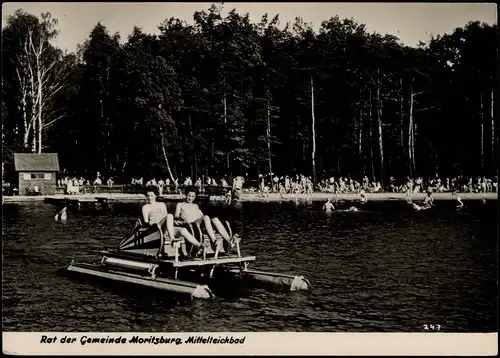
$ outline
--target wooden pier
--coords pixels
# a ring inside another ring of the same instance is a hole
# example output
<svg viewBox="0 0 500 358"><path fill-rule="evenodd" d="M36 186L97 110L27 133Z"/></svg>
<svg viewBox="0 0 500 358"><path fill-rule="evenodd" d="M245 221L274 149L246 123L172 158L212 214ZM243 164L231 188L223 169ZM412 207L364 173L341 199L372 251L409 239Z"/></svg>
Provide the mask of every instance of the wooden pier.
<svg viewBox="0 0 500 358"><path fill-rule="evenodd" d="M114 202L114 200L110 198L106 197L80 197L75 198L64 196L66 197L48 197L44 199L44 202L58 205L63 206L74 206L79 207L83 205L88 205L93 204L94 206L101 205L103 206L108 205Z"/></svg>

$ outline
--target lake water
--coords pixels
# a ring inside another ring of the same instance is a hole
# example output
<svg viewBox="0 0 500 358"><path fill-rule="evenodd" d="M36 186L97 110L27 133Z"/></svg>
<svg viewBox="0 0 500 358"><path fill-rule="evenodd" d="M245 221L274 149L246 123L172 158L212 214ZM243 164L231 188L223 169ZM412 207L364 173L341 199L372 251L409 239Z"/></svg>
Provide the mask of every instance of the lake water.
<svg viewBox="0 0 500 358"><path fill-rule="evenodd" d="M54 222L55 206L41 203L3 205L3 331L143 331L160 332L183 331L325 331L375 332L380 331L423 331L423 324L439 324L443 332L496 332L497 256L497 202L466 202L466 212L456 213L454 202L442 201L432 210L416 213L407 204L399 202L368 202L359 213L338 212L329 214L321 211L321 203L244 203L237 207L203 204L202 208L207 214L229 218L242 237L242 253L258 256L252 268L305 275L312 283L312 291L284 293L253 289L240 292L232 298L217 298L211 301L176 302L165 297L163 293L145 295L138 290L112 287L55 276L57 269L68 264L72 258L96 261L100 258L87 251L116 245L119 241L109 236L120 236L130 230L140 209L140 204L118 204L110 211L84 210L70 213L66 224Z"/></svg>

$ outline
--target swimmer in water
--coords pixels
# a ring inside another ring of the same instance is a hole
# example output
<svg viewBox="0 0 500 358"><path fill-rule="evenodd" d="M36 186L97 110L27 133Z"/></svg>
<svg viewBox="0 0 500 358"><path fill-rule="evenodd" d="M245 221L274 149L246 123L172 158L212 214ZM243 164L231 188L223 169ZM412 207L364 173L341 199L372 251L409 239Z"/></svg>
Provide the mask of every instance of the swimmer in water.
<svg viewBox="0 0 500 358"><path fill-rule="evenodd" d="M57 213L54 219L57 221L66 222L67 220L67 208L65 205L61 211Z"/></svg>
<svg viewBox="0 0 500 358"><path fill-rule="evenodd" d="M421 210L430 209L434 204L434 199L432 195L432 189L430 188L428 188L427 194L425 198L424 199L422 206L419 206L411 201L410 199L409 204L411 204L415 210L419 211Z"/></svg>
<svg viewBox="0 0 500 358"><path fill-rule="evenodd" d="M362 204L366 203L367 202L367 198L366 193L362 188L359 194L360 199L359 199Z"/></svg>
<svg viewBox="0 0 500 358"><path fill-rule="evenodd" d="M348 211L351 212L358 212L358 208L357 208L353 206L349 208Z"/></svg>
<svg viewBox="0 0 500 358"><path fill-rule="evenodd" d="M326 199L328 200L324 203L323 208L323 210L327 211L325 212L330 212L334 210L335 210L333 203L332 204L331 199Z"/></svg>
<svg viewBox="0 0 500 358"><path fill-rule="evenodd" d="M432 194L433 194L432 190L433 189L429 188L426 196L424 200L423 205L426 207L430 207L434 205L434 199Z"/></svg>
<svg viewBox="0 0 500 358"><path fill-rule="evenodd" d="M457 196L457 207L456 205L457 210L461 210L464 206L464 203L461 201L461 197L459 196Z"/></svg>

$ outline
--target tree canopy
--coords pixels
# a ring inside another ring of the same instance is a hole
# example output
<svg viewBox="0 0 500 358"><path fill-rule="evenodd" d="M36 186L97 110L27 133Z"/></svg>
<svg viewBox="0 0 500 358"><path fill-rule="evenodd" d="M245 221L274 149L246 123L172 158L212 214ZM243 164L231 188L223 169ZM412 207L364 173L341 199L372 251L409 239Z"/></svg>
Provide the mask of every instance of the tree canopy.
<svg viewBox="0 0 500 358"><path fill-rule="evenodd" d="M368 176L382 181L389 177L423 176L494 175L497 169L498 132L494 110L497 87L497 27L475 21L414 47L404 45L394 36L368 32L365 26L353 19L329 18L322 23L317 33L301 17L280 29L278 16L264 15L258 23L252 23L248 15L231 11L224 17L220 6L212 5L208 11L194 12L192 25L171 17L158 25L159 35L146 34L137 26L122 45L118 34L110 34L104 24L98 23L76 53L64 53L49 43L56 34L54 20L47 14L37 17L20 10L10 17L2 31L2 53L4 68L2 77L3 161L9 161L13 152L46 151L57 152L62 166L72 173L82 175L97 171L115 176L178 177L256 175L261 173L294 174L325 176ZM44 75L33 80L30 71L40 69ZM29 40L39 46L29 50Z"/></svg>

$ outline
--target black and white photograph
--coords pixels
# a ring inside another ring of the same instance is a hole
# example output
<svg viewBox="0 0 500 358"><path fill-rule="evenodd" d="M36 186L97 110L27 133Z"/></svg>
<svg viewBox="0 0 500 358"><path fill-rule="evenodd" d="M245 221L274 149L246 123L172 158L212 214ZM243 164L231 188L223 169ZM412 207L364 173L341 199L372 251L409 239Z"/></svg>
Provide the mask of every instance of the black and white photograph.
<svg viewBox="0 0 500 358"><path fill-rule="evenodd" d="M489 3L445 2L441 3L159 2L11 2L2 4L2 332L44 332L35 343L53 344L50 332L73 334L80 349L97 346L88 332L145 333L146 340L175 332L193 332L187 343L244 345L252 332L377 333L498 333L498 249L498 45L497 4ZM286 352L287 344L281 344L272 352ZM217 333L202 339L201 333Z"/></svg>

